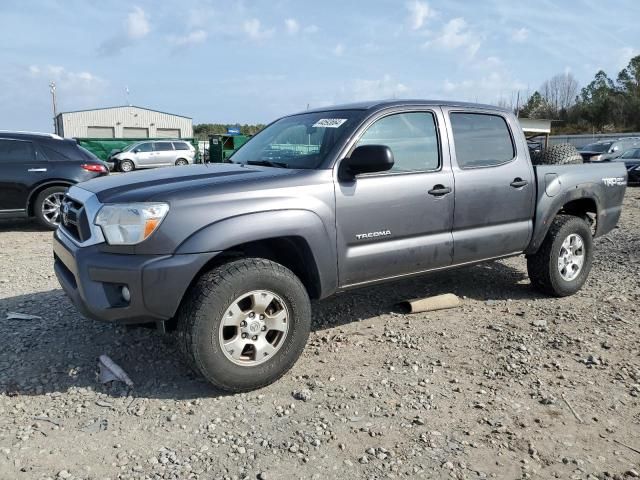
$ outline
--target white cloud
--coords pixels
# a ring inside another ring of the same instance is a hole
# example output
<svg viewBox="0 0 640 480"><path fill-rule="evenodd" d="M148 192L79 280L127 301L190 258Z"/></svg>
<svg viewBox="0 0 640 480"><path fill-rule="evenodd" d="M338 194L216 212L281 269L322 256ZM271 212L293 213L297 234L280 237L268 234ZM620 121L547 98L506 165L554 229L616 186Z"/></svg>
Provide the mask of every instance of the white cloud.
<svg viewBox="0 0 640 480"><path fill-rule="evenodd" d="M312 25L306 26L303 31L306 33L311 34L317 33L319 31L319 27L317 25L313 24Z"/></svg>
<svg viewBox="0 0 640 480"><path fill-rule="evenodd" d="M419 30L423 26L425 22L433 13L428 4L425 2L414 0L414 1L407 3L406 7L409 12L408 23L411 29L415 30Z"/></svg>
<svg viewBox="0 0 640 480"><path fill-rule="evenodd" d="M96 94L103 90L108 83L100 77L87 71L69 71L65 67L58 65L30 65L27 70L28 77L37 82L47 83L52 81L56 83L57 91L66 92L72 95L82 97Z"/></svg>
<svg viewBox="0 0 640 480"><path fill-rule="evenodd" d="M124 21L123 26L111 37L105 40L98 48L99 53L103 55L113 55L118 53L126 47L131 45L148 35L151 29L149 20L145 12L142 8L136 6L127 16Z"/></svg>
<svg viewBox="0 0 640 480"><path fill-rule="evenodd" d="M368 79L357 79L352 82L349 91L343 92L347 94L350 101L361 101L381 99L397 98L407 94L410 90L408 86L400 82L395 81L389 74L385 74L381 79L372 80Z"/></svg>
<svg viewBox="0 0 640 480"><path fill-rule="evenodd" d="M183 47L190 46L203 43L207 39L208 33L201 29L200 30L196 30L186 35L180 36L173 36L169 37L169 42L178 47Z"/></svg>
<svg viewBox="0 0 640 480"><path fill-rule="evenodd" d="M288 34L293 35L297 34L298 33L300 29L300 25L296 19L292 18L288 18L286 19L285 20L285 27Z"/></svg>
<svg viewBox="0 0 640 480"><path fill-rule="evenodd" d="M514 42L521 43L526 41L529 35L529 31L527 28L523 27L522 28L516 29L512 31L511 38Z"/></svg>
<svg viewBox="0 0 640 480"><path fill-rule="evenodd" d="M631 59L636 56L640 54L640 50L632 47L624 47L619 50L617 58L616 67L621 70L626 67Z"/></svg>
<svg viewBox="0 0 640 480"><path fill-rule="evenodd" d="M339 44L336 45L333 50L333 54L336 56L342 56L344 52L345 49L343 45L339 43Z"/></svg>
<svg viewBox="0 0 640 480"><path fill-rule="evenodd" d="M271 29L265 30L262 26L260 20L256 18L251 19L247 20L243 23L243 29L250 39L254 40L258 40L268 38L272 36L275 30Z"/></svg>
<svg viewBox="0 0 640 480"><path fill-rule="evenodd" d="M468 53L469 57L473 57L479 49L482 42L481 37L470 30L466 21L461 17L457 17L447 22L439 32L435 35L433 39L426 42L424 46L428 48L433 46L442 48L448 50L463 49Z"/></svg>
<svg viewBox="0 0 640 480"><path fill-rule="evenodd" d="M136 6L133 11L128 14L126 22L126 29L128 37L133 40L141 38L147 35L151 29L145 11L141 8Z"/></svg>

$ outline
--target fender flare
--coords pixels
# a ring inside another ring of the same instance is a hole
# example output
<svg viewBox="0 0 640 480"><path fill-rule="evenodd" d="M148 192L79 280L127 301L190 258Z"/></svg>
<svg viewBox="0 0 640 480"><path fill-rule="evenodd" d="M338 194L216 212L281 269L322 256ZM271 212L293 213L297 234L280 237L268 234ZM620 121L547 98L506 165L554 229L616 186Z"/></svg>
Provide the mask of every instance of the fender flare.
<svg viewBox="0 0 640 480"><path fill-rule="evenodd" d="M283 210L273 210L243 214L226 218L208 225L197 231L185 240L176 250L176 254L188 254L210 252L221 252L246 243L285 237L298 237L306 242L313 258L320 282L320 297L322 298L334 292L337 288L338 274L335 230L329 230L320 217L310 210L296 209L287 209Z"/></svg>
<svg viewBox="0 0 640 480"><path fill-rule="evenodd" d="M524 253L528 255L537 253L549 230L554 219L563 208L569 203L576 200L589 200L593 201L596 207L596 225L600 225L601 207L601 202L595 189L583 184L582 188L577 188L566 191L563 195L556 197L547 197L550 203L542 202L538 204L533 229L533 236L529 244ZM597 230L595 236L599 236ZM543 212L548 212L546 216Z"/></svg>

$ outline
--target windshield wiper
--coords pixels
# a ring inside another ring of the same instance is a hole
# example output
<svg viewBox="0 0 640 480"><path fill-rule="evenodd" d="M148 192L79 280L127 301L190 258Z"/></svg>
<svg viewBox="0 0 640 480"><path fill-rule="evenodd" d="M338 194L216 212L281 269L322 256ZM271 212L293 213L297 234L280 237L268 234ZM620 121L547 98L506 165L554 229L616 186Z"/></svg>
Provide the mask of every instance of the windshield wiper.
<svg viewBox="0 0 640 480"><path fill-rule="evenodd" d="M288 164L287 163L268 160L251 160L246 162L249 165L253 165L268 166L278 168L288 168Z"/></svg>

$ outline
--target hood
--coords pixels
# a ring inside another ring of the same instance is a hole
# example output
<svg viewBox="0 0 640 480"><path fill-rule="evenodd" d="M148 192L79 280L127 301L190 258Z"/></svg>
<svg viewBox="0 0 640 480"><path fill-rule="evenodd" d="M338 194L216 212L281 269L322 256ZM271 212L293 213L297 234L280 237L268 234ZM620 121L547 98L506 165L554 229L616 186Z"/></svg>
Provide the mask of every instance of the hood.
<svg viewBox="0 0 640 480"><path fill-rule="evenodd" d="M79 187L96 194L101 203L129 202L159 200L186 190L218 188L225 186L240 189L246 188L246 184L274 178L292 175L298 170L255 166L247 166L226 163L224 164L209 164L178 167L169 167L145 170L99 178L82 183Z"/></svg>

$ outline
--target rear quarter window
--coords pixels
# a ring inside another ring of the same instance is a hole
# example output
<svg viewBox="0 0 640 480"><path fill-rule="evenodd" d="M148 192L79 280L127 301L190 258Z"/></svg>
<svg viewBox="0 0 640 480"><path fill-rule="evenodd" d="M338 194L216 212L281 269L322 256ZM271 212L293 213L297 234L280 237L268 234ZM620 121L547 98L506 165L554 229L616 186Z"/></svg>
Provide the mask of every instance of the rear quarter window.
<svg viewBox="0 0 640 480"><path fill-rule="evenodd" d="M83 162L89 159L76 143L71 141L56 141L54 142L40 142L39 146L47 157L49 161L74 161Z"/></svg>
<svg viewBox="0 0 640 480"><path fill-rule="evenodd" d="M476 113L457 112L450 114L457 163L460 168L473 168L497 166L511 161L515 156L513 141L509 128L504 118L499 115Z"/></svg>
<svg viewBox="0 0 640 480"><path fill-rule="evenodd" d="M190 149L188 144L184 142L173 142L173 144L176 150L188 150Z"/></svg>

